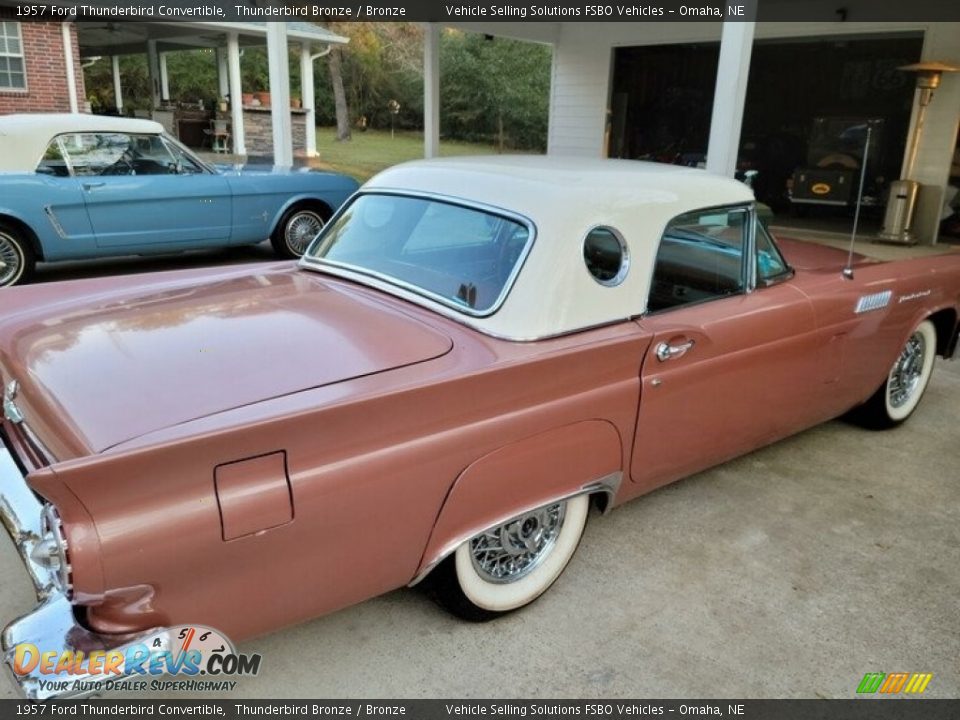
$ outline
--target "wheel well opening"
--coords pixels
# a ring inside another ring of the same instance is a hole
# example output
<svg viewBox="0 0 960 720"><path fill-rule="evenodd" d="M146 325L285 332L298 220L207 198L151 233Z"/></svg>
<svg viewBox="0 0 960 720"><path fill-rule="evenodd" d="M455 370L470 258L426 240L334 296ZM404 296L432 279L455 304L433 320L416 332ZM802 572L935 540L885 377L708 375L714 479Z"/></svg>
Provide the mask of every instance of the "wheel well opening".
<svg viewBox="0 0 960 720"><path fill-rule="evenodd" d="M948 356L950 347L957 324L957 312L949 308L937 312L933 314L928 318L933 324L935 328L937 337L937 344L936 353L941 356Z"/></svg>
<svg viewBox="0 0 960 720"><path fill-rule="evenodd" d="M30 227L17 218L8 215L0 214L0 225L6 225L22 234L29 243L37 260L44 260L42 248L36 235Z"/></svg>

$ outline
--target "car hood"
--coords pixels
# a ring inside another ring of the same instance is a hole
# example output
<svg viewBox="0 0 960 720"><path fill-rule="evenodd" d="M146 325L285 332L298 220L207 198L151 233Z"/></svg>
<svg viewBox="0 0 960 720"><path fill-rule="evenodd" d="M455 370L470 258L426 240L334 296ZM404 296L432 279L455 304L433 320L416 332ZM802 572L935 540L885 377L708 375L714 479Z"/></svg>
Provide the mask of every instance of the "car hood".
<svg viewBox="0 0 960 720"><path fill-rule="evenodd" d="M256 402L429 360L447 353L452 345L450 338L361 289L286 266L274 270L226 277L211 282L165 283L151 291L127 289L78 298L66 306L61 302L29 309L0 322L0 366L6 384L13 378L21 384L17 400L31 430L58 456L101 451L150 432Z"/></svg>

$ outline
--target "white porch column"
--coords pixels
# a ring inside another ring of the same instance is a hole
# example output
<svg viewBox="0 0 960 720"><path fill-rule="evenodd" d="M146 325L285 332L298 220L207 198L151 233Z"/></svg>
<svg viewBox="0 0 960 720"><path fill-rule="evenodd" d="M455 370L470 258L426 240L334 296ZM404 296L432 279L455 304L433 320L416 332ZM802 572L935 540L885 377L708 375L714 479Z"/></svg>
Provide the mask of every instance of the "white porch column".
<svg viewBox="0 0 960 720"><path fill-rule="evenodd" d="M316 138L315 112L314 74L313 59L311 52L311 44L302 42L300 55L301 67L301 91L302 105L305 110L305 135L305 147L307 157L317 157Z"/></svg>
<svg viewBox="0 0 960 720"><path fill-rule="evenodd" d="M154 109L159 107L161 98L160 79L160 67L156 40L151 39L147 41L147 55L149 75L151 83L152 106Z"/></svg>
<svg viewBox="0 0 960 720"><path fill-rule="evenodd" d="M122 92L122 87L120 69L120 57L115 55L111 57L112 63L112 74L116 108L118 112L122 114L123 103Z"/></svg>
<svg viewBox="0 0 960 720"><path fill-rule="evenodd" d="M169 78L167 64L167 54L162 52L159 56L160 95L161 97L161 102L169 101L170 97L169 84Z"/></svg>
<svg viewBox="0 0 960 720"><path fill-rule="evenodd" d="M439 87L440 71L439 53L440 49L440 27L435 23L426 23L424 29L424 158L430 158L439 156L440 110L440 91Z"/></svg>
<svg viewBox="0 0 960 720"><path fill-rule="evenodd" d="M708 172L733 178L736 169L755 26L755 22L735 21L724 21L723 26L707 155L706 168Z"/></svg>
<svg viewBox="0 0 960 720"><path fill-rule="evenodd" d="M79 109L73 52L72 33L73 23L64 21L61 25L63 49L65 61L65 68L68 91L69 106L71 113L78 113Z"/></svg>
<svg viewBox="0 0 960 720"><path fill-rule="evenodd" d="M233 153L237 155L246 155L243 108L242 109L242 88L240 62L239 42L237 33L230 32L228 36L228 44L227 48L229 91L231 114L231 129L233 141Z"/></svg>
<svg viewBox="0 0 960 720"><path fill-rule="evenodd" d="M267 22L267 49L269 68L269 81L271 96L271 111L273 138L274 166L288 168L293 166L292 124L291 120L287 30L286 22Z"/></svg>
<svg viewBox="0 0 960 720"><path fill-rule="evenodd" d="M217 68L218 82L218 93L220 98L227 97L230 93L229 87L227 49L222 47L216 47Z"/></svg>

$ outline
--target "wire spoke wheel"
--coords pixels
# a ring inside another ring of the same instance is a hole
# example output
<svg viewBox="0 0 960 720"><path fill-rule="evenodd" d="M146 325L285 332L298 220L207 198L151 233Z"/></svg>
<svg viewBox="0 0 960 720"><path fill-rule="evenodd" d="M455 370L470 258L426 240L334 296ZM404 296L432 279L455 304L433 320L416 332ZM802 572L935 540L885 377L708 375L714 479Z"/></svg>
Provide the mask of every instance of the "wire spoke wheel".
<svg viewBox="0 0 960 720"><path fill-rule="evenodd" d="M290 252L297 256L302 256L311 242L322 229L325 223L317 213L309 210L300 210L293 215L287 220L284 230L284 237L286 245Z"/></svg>
<svg viewBox="0 0 960 720"><path fill-rule="evenodd" d="M901 408L913 397L920 385L927 351L926 340L923 334L917 330L909 339L889 375L888 388L888 400L892 408Z"/></svg>
<svg viewBox="0 0 960 720"><path fill-rule="evenodd" d="M486 621L530 604L548 590L561 574L575 553L583 534L590 504L588 495L582 494L536 508L487 529L462 543L434 572L429 579L434 596L445 608L462 618L472 621Z"/></svg>
<svg viewBox="0 0 960 720"><path fill-rule="evenodd" d="M26 274L28 261L22 246L14 236L0 228L0 287L14 284Z"/></svg>
<svg viewBox="0 0 960 720"><path fill-rule="evenodd" d="M565 514L565 504L558 503L529 513L473 538L470 542L470 550L474 567L481 576L494 583L503 583L516 581L531 572L552 549L562 528Z"/></svg>

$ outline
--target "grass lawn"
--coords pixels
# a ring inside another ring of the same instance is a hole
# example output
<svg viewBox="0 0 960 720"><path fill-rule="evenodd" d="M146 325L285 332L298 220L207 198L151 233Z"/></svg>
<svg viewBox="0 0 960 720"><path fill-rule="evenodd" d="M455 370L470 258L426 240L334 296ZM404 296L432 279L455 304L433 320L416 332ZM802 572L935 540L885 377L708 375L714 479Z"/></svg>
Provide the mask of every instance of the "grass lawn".
<svg viewBox="0 0 960 720"><path fill-rule="evenodd" d="M423 136L421 132L397 131L392 139L389 131L369 130L365 132L353 131L352 140L338 143L335 139L335 128L317 128L317 147L320 157L320 165L353 176L362 182L383 169L398 163L423 157ZM491 154L497 153L494 146L456 141L440 141L440 155L445 156Z"/></svg>

